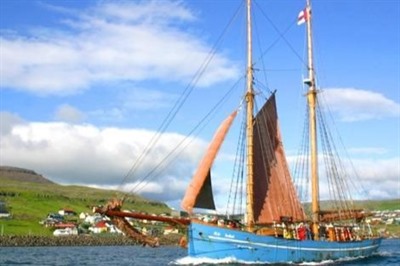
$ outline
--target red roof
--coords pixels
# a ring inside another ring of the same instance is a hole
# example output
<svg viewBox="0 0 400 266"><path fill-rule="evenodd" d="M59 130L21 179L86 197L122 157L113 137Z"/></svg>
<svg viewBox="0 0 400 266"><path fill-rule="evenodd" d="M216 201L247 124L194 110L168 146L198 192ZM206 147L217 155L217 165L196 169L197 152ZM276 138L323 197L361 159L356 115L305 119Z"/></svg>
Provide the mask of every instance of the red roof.
<svg viewBox="0 0 400 266"><path fill-rule="evenodd" d="M59 228L71 228L75 227L75 224L73 223L58 223L54 225L54 227Z"/></svg>
<svg viewBox="0 0 400 266"><path fill-rule="evenodd" d="M108 227L106 225L106 221L98 221L100 222L96 223L95 227L101 228Z"/></svg>
<svg viewBox="0 0 400 266"><path fill-rule="evenodd" d="M75 212L71 209L63 208L62 210L65 212Z"/></svg>

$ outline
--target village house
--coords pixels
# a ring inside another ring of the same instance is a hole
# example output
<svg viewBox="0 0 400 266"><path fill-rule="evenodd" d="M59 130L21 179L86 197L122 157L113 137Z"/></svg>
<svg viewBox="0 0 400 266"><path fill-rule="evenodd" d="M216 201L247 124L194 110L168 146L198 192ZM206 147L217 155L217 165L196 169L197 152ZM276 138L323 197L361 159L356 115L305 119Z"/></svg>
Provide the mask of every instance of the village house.
<svg viewBox="0 0 400 266"><path fill-rule="evenodd" d="M373 211L373 216L368 218L367 221L373 224L389 224L387 225L394 224L400 224L400 210L385 210L383 211Z"/></svg>
<svg viewBox="0 0 400 266"><path fill-rule="evenodd" d="M121 231L116 228L112 223L113 222L105 220L101 220L97 222L92 226L88 228L89 231L95 234L104 233L121 233Z"/></svg>
<svg viewBox="0 0 400 266"><path fill-rule="evenodd" d="M10 218L11 216L11 214L10 214L6 205L5 202L1 201L0 202L0 218Z"/></svg>
<svg viewBox="0 0 400 266"><path fill-rule="evenodd" d="M74 228L57 229L53 232L53 235L56 236L61 236L74 235L78 235L78 231L76 227L72 227Z"/></svg>
<svg viewBox="0 0 400 266"><path fill-rule="evenodd" d="M89 214L84 212L81 212L79 215L79 219L84 220L85 220L85 218L89 216Z"/></svg>
<svg viewBox="0 0 400 266"><path fill-rule="evenodd" d="M102 217L100 214L97 213L93 215L89 215L84 218L84 222L91 224L94 224L104 219Z"/></svg>
<svg viewBox="0 0 400 266"><path fill-rule="evenodd" d="M63 208L65 209L61 209L57 212L61 215L64 216L75 216L76 214L76 212L71 209L69 209Z"/></svg>
<svg viewBox="0 0 400 266"><path fill-rule="evenodd" d="M104 233L108 231L108 229L107 222L103 220L100 221L94 224L94 226L89 227L89 231L96 234L100 233Z"/></svg>
<svg viewBox="0 0 400 266"><path fill-rule="evenodd" d="M69 229L74 228L76 227L76 224L71 222L59 222L61 223L57 223L53 226L56 228L63 229L71 228Z"/></svg>
<svg viewBox="0 0 400 266"><path fill-rule="evenodd" d="M167 226L166 228L165 226L164 233L162 234L166 235L179 233L179 230L178 229L171 226Z"/></svg>

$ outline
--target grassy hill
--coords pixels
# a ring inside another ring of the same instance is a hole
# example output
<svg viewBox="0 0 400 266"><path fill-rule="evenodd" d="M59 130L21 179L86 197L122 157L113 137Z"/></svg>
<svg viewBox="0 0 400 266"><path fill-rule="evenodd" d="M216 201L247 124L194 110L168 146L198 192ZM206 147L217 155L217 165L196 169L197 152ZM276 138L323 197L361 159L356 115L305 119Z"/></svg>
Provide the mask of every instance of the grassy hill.
<svg viewBox="0 0 400 266"><path fill-rule="evenodd" d="M357 209L363 209L371 211L382 211L386 210L388 211L399 210L400 208L400 199L390 199L386 200L370 200L358 201L354 201L354 207ZM320 204L321 209L325 210L328 209L334 209L334 202L328 201L321 201ZM305 203L304 206L307 214L311 214L311 203Z"/></svg>
<svg viewBox="0 0 400 266"><path fill-rule="evenodd" d="M56 213L60 209L64 208L73 209L76 213L87 212L90 214L93 206L103 205L112 198L118 196L122 196L117 191L97 189L87 187L73 186L65 186L54 183L39 175L33 171L25 169L10 167L0 167L0 202L4 202L8 210L12 215L12 219L0 219L0 234L9 235L25 235L29 234L38 235L51 235L51 231L38 223L50 213ZM158 202L150 201L138 196L132 195L124 202L124 209L140 211L144 211L150 213L158 213L171 212L166 204Z"/></svg>
<svg viewBox="0 0 400 266"><path fill-rule="evenodd" d="M38 223L50 213L54 213L63 208L73 209L76 213L86 212L91 213L92 207L106 204L107 201L115 197L122 197L117 191L96 189L87 187L73 186L64 186L51 182L44 177L30 170L11 167L0 167L0 202L5 203L7 208L12 214L12 219L0 219L0 235L51 235L52 231ZM132 195L124 202L124 209L140 211L144 211L150 213L168 213L171 211L166 204L158 202L150 201L138 196ZM400 209L400 198L395 200L365 201L356 202L358 207L373 210L393 210ZM399 226L391 226L395 232L399 235ZM329 205L329 202L321 202L322 207Z"/></svg>

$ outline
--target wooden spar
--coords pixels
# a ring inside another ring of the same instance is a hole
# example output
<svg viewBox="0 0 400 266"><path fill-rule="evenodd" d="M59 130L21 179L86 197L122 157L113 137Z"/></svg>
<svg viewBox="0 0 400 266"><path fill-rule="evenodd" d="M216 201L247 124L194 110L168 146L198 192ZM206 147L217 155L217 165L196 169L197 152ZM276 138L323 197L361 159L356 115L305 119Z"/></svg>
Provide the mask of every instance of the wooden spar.
<svg viewBox="0 0 400 266"><path fill-rule="evenodd" d="M144 245L147 245L151 247L155 247L159 246L159 243L158 238L154 238L143 234L138 230L133 227L125 218L116 216L111 216L110 218L113 224L119 229L127 236L135 240Z"/></svg>
<svg viewBox="0 0 400 266"><path fill-rule="evenodd" d="M137 219L146 220L158 221L168 223L173 225L186 226L190 223L190 220L185 218L174 218L170 217L156 216L134 212L125 212L121 211L122 204L122 200L112 199L104 206L100 208L94 208L92 212L99 213L105 215L110 218L114 225L128 236L133 239L143 244L148 246L155 247L159 245L159 239L144 235L139 231L132 226L125 218L128 217Z"/></svg>
<svg viewBox="0 0 400 266"><path fill-rule="evenodd" d="M359 209L354 209L352 210L343 210L339 211L335 210L331 211L320 211L320 222L332 222L342 220L346 220L353 219L360 220L366 217L372 216L372 213L367 213L363 211L365 210Z"/></svg>
<svg viewBox="0 0 400 266"><path fill-rule="evenodd" d="M254 215L253 208L254 203L253 198L253 184L254 180L253 173L253 169L254 165L253 160L253 110L254 103L253 82L252 53L252 42L251 19L251 0L247 0L247 91L246 95L247 107L247 125L246 129L247 137L247 199L246 213L247 219L247 228L251 232L254 225Z"/></svg>
<svg viewBox="0 0 400 266"><path fill-rule="evenodd" d="M309 108L310 132L311 154L311 175L312 197L312 210L313 232L316 239L319 239L318 234L318 228L320 208L319 203L319 183L318 172L317 133L316 116L317 92L315 82L313 59L312 33L311 14L311 7L310 0L307 0L306 14L307 36L308 65L308 79L306 83L309 87L307 96Z"/></svg>

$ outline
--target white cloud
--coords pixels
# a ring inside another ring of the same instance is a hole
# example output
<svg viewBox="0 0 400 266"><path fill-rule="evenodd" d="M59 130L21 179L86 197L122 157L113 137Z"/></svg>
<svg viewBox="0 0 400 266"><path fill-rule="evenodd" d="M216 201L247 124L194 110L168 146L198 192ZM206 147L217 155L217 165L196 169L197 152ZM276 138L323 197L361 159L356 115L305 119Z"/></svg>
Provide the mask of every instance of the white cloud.
<svg viewBox="0 0 400 266"><path fill-rule="evenodd" d="M128 92L128 91L123 95L123 99L121 99L122 105L124 109L131 110L156 110L164 108L170 108L179 96L172 93L167 93L159 90L155 90L138 88L134 88Z"/></svg>
<svg viewBox="0 0 400 266"><path fill-rule="evenodd" d="M187 83L208 55L210 48L204 41L190 31L187 27L183 29L181 22L190 22L195 19L194 14L179 1L175 2L167 1L145 1L138 4L124 1L117 3L99 3L96 8L89 10L66 10L62 8L53 8L59 12L63 12L72 17L68 20L64 20L65 25L70 28L63 31L56 28L33 29L28 37L16 34L5 34L9 31L4 30L1 39L1 65L6 67L1 67L2 86L27 91L38 94L73 94L80 90L86 89L97 83L115 81L140 81L152 79L160 79ZM234 77L237 70L232 62L222 56L217 54L199 84L207 85Z"/></svg>
<svg viewBox="0 0 400 266"><path fill-rule="evenodd" d="M338 113L342 121L354 121L375 119L379 119L387 117L400 117L400 104L399 104L379 93L370 91L348 88L347 89L341 88L334 88L330 89L324 89L322 94L323 98L327 103L331 111Z"/></svg>
<svg viewBox="0 0 400 266"><path fill-rule="evenodd" d="M353 199L361 199L394 198L399 197L400 185L400 157L388 157L378 153L379 157L375 159L365 158L352 158L350 163L349 159L343 158L340 163L336 162L337 169L330 169L330 172L336 170L344 180L335 182L331 181L327 182L327 175L324 161L330 158L325 158L320 155L319 159L320 196L322 200L333 199L329 192L335 189L341 189L346 188L350 189L350 194ZM301 192L304 195L311 192L310 182L308 182L303 179L299 180L301 173L298 172L293 176L298 184L305 190ZM295 169L295 164L298 157L289 155L288 160L292 170ZM376 150L381 151L378 149L373 149L373 152ZM346 189L345 193L349 193ZM309 198L310 201L310 195L307 195ZM370 154L377 155L375 153ZM301 161L305 161L303 158Z"/></svg>
<svg viewBox="0 0 400 266"><path fill-rule="evenodd" d="M352 160L352 163L358 176L350 176L353 180L353 190L351 195L355 197L359 196L363 199L383 199L398 198L400 194L400 157L393 157L391 158L367 159L356 159ZM351 166L346 167L350 168Z"/></svg>
<svg viewBox="0 0 400 266"><path fill-rule="evenodd" d="M388 152L387 149L376 147L364 147L362 148L352 148L348 149L349 152L353 154L357 154L372 155L382 155Z"/></svg>
<svg viewBox="0 0 400 266"><path fill-rule="evenodd" d="M32 169L55 182L63 184L95 185L102 187L132 189L136 182L146 180L133 191L160 200L170 200L180 198L183 194L185 187L188 183L192 172L198 161L205 144L201 140L191 139L187 148L182 152L173 153L166 161L162 161L175 147L179 143L184 140L185 136L173 133L164 133L153 148L138 165L132 176L124 181L124 177L145 148L147 144L154 135L152 131L136 129L100 128L90 125L73 125L60 122L42 123L32 122L21 124L13 124L11 130L5 131L0 140L1 156L1 164ZM125 187L119 187L122 183Z"/></svg>
<svg viewBox="0 0 400 266"><path fill-rule="evenodd" d="M371 160L373 159L356 160L354 161L356 168L357 172L359 175L361 180L368 180L374 182L379 187L379 183L392 182L398 182L398 186L400 186L400 157L393 157L395 158L383 159L379 159ZM388 187L388 191L390 191L391 187Z"/></svg>
<svg viewBox="0 0 400 266"><path fill-rule="evenodd" d="M0 112L0 136L3 135L9 134L14 126L19 124L23 124L24 122L22 118L15 114L7 112Z"/></svg>
<svg viewBox="0 0 400 266"><path fill-rule="evenodd" d="M56 111L55 118L58 120L71 123L78 123L83 121L85 117L85 114L84 114L78 109L72 106L67 104L62 104L64 105L59 106Z"/></svg>
<svg viewBox="0 0 400 266"><path fill-rule="evenodd" d="M101 118L102 121L106 121L108 123L113 123L117 121L122 121L125 119L124 112L120 107L111 107L113 108L98 109L88 112L88 116L93 117L97 117Z"/></svg>
<svg viewBox="0 0 400 266"><path fill-rule="evenodd" d="M176 1L175 2L163 3L166 1L146 1L145 5L138 3L121 2L118 6L113 3L106 3L102 6L96 8L95 10L99 13L105 15L105 17L122 21L144 21L151 22L155 20L158 21L164 21L164 23L172 23L175 21L182 21L180 20L191 21L196 19L193 14L183 6L181 4L183 3ZM148 15L151 13L151 16Z"/></svg>
<svg viewBox="0 0 400 266"><path fill-rule="evenodd" d="M0 140L1 164L31 169L58 183L65 184L75 184L117 189L138 193L151 199L173 202L180 201L203 152L206 145L203 141L194 139L187 148L170 163L162 159L186 137L173 133L165 133L154 148L138 166L132 176L124 181L124 177L154 135L152 131L140 129L99 128L92 125L75 125L59 122L41 123L33 122L29 123L14 115L7 113L1 113L1 136ZM360 180L355 180L359 186L365 189L367 198L392 198L398 196L400 183L400 157L372 160L364 159L352 160ZM226 200L229 188L230 167L219 166L213 168L213 177L214 191L216 198ZM321 193L325 193L322 198L328 196L326 186L321 186ZM226 208L224 204L216 203L220 210ZM143 179L147 182L140 183Z"/></svg>

